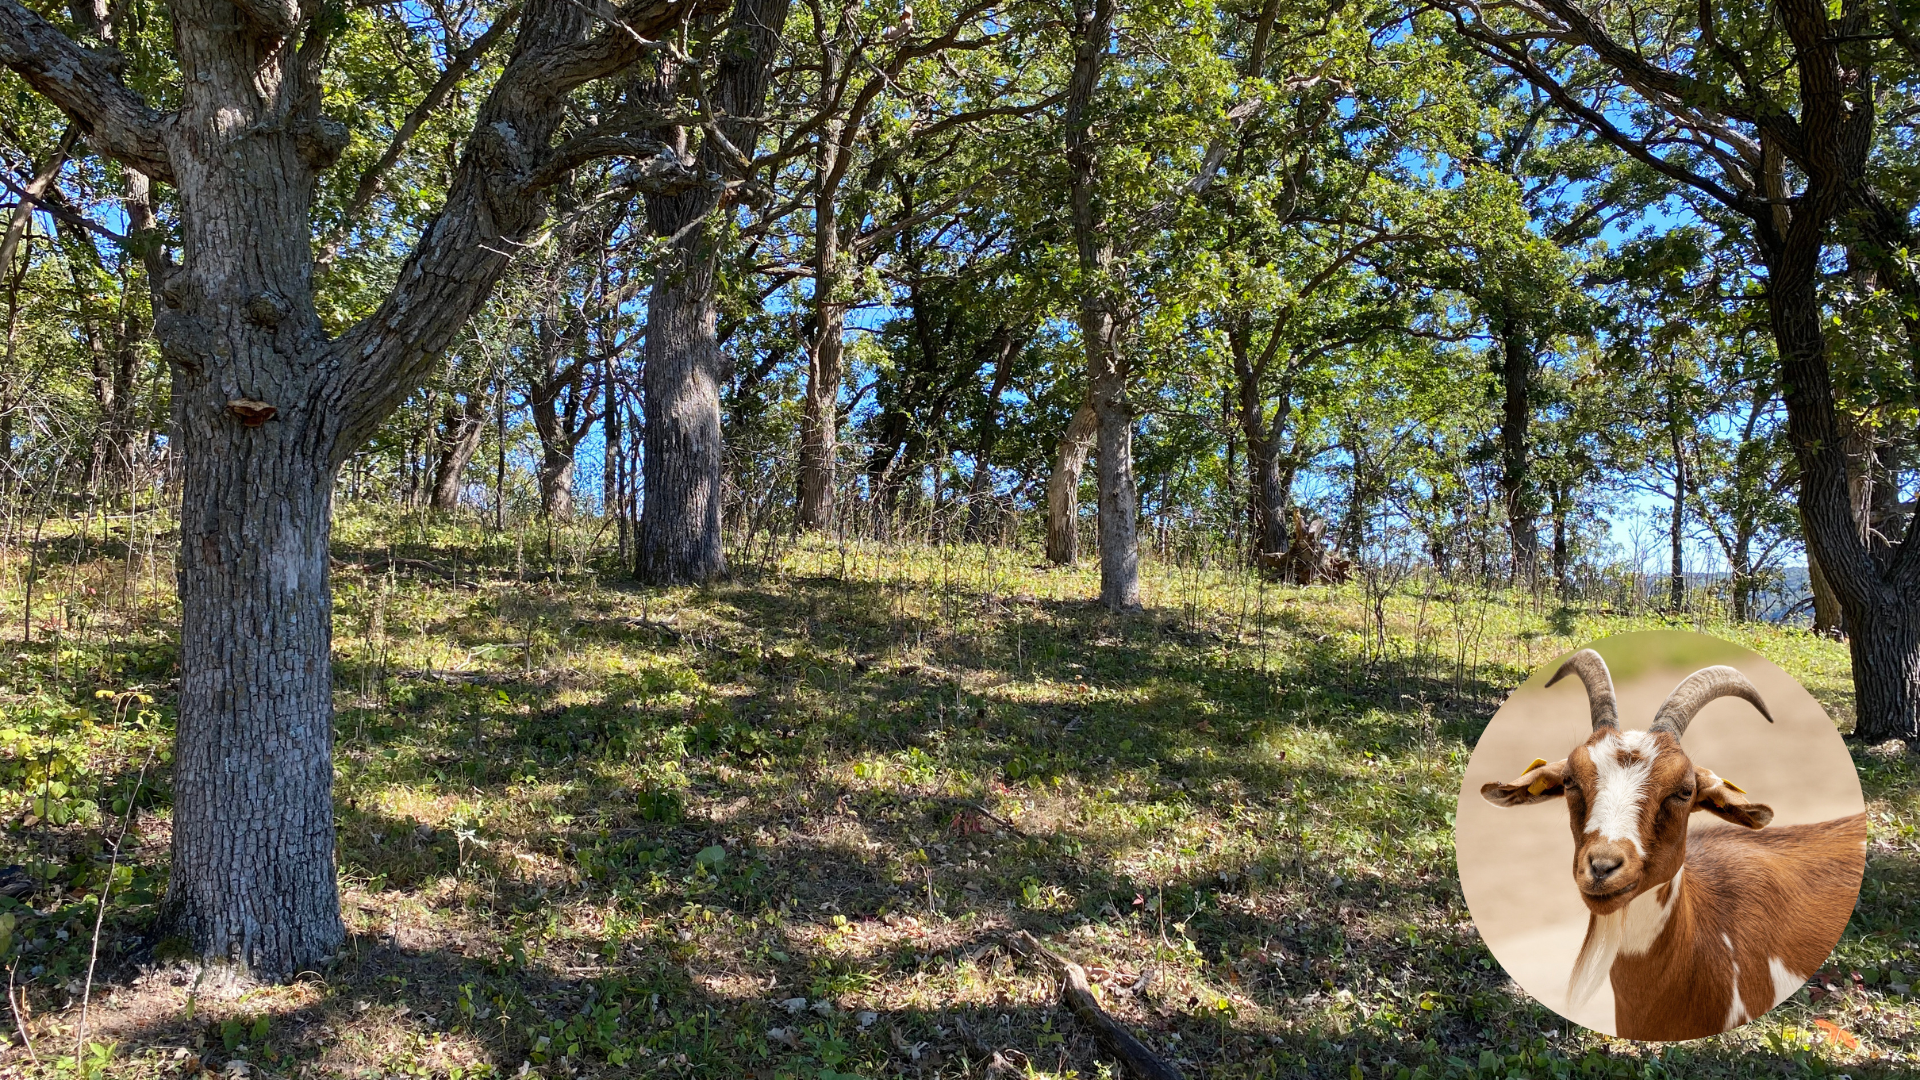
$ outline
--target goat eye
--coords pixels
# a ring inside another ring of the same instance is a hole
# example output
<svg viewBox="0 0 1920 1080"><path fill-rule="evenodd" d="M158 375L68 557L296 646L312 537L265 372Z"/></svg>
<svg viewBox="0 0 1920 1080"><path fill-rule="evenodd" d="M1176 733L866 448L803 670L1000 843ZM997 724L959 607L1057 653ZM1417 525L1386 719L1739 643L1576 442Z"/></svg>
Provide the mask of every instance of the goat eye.
<svg viewBox="0 0 1920 1080"><path fill-rule="evenodd" d="M1690 801L1693 797L1693 792L1689 791L1678 791L1669 797L1672 800L1677 802L1682 801Z"/></svg>

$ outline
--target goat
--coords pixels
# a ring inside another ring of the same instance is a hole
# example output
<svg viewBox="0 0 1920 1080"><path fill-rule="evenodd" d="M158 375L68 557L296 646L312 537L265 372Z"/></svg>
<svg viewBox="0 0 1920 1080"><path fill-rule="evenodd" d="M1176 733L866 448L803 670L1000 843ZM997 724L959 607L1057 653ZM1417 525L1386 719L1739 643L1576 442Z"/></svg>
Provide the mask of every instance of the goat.
<svg viewBox="0 0 1920 1080"><path fill-rule="evenodd" d="M1822 965L1848 922L1864 870L1867 833L1864 813L1813 824L1767 828L1774 811L1688 757L1679 743L1692 719L1709 702L1725 696L1744 699L1773 723L1759 691L1734 667L1703 667L1678 683L1646 731L1620 729L1611 675L1599 654L1587 648L1569 658L1546 685L1574 673L1586 687L1592 724L1591 736L1558 762L1536 759L1514 782L1483 784L1481 797L1503 808L1565 798L1574 840L1573 880L1590 914L1588 929L1568 986L1572 1006L1586 1002L1609 975L1615 996L1616 1035L1662 1041L1707 1037L1744 1023L1794 994ZM1710 812L1744 830L1710 829L1689 835L1688 820L1694 811Z"/></svg>

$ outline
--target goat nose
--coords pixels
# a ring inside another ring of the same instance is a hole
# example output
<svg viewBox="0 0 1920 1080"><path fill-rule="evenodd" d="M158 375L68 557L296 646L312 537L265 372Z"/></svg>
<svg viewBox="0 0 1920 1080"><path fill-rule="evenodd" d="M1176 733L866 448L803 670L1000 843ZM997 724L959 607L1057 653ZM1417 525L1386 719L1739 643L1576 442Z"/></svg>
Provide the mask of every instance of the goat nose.
<svg viewBox="0 0 1920 1080"><path fill-rule="evenodd" d="M1603 879L1619 868L1624 861L1620 856L1609 853L1595 853L1589 854L1588 862L1590 870L1594 877Z"/></svg>

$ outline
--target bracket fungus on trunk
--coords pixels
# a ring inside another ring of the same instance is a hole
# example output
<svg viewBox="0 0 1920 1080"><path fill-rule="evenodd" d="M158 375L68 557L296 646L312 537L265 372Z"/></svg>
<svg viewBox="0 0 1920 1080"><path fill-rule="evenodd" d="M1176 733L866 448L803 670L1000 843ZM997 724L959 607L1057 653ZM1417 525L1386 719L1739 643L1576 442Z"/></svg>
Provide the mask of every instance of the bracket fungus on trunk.
<svg viewBox="0 0 1920 1080"><path fill-rule="evenodd" d="M277 406L261 401L242 398L230 400L228 404L228 410L241 420L247 428L257 428L276 416Z"/></svg>

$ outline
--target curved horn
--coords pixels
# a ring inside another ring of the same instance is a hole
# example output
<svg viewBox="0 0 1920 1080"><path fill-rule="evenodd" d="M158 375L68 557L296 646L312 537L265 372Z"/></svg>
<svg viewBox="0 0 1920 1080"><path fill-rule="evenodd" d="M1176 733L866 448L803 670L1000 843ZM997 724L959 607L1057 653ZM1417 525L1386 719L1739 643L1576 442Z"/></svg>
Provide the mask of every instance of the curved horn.
<svg viewBox="0 0 1920 1080"><path fill-rule="evenodd" d="M1770 723L1774 721L1758 690L1743 674L1729 666L1717 665L1699 669L1680 682L1659 709L1649 731L1670 731L1676 739L1683 737L1691 720L1708 703L1718 698L1731 696L1748 700Z"/></svg>
<svg viewBox="0 0 1920 1080"><path fill-rule="evenodd" d="M1550 687L1571 672L1582 681L1589 699L1593 730L1598 730L1604 727L1618 728L1616 698L1610 673L1603 658L1592 649L1581 649L1569 657L1546 684Z"/></svg>

